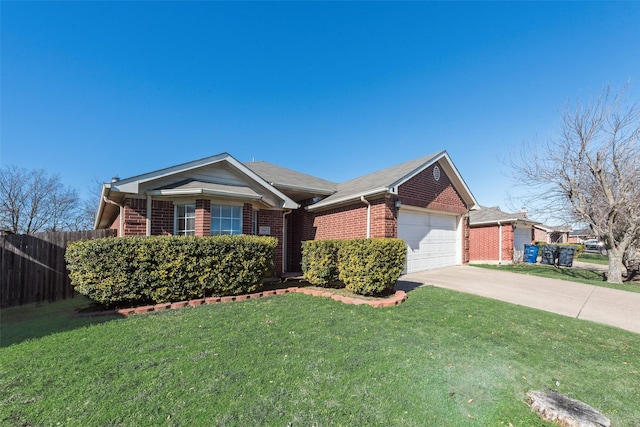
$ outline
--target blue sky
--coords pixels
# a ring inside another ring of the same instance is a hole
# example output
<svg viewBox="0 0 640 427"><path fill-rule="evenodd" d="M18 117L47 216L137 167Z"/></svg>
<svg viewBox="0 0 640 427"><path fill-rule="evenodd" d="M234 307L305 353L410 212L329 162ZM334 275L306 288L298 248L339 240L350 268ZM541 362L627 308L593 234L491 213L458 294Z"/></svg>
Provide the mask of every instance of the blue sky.
<svg viewBox="0 0 640 427"><path fill-rule="evenodd" d="M630 80L632 95L640 93L640 2L388 2L1 2L1 163L48 170L88 197L96 181L108 181L112 176L127 177L227 151L241 161L262 160L338 182L446 149L480 204L511 208L508 198L524 191L514 187L504 157L527 141L552 137L559 124L559 112L567 100L598 94L606 83L618 88Z"/></svg>

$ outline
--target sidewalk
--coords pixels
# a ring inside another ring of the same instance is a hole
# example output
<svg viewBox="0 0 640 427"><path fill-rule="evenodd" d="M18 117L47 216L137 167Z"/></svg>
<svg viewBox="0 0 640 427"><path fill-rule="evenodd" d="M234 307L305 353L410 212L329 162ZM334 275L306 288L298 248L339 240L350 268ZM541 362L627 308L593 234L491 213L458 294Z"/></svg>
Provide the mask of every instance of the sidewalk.
<svg viewBox="0 0 640 427"><path fill-rule="evenodd" d="M640 294L562 280L551 279L522 274L492 270L464 265L408 274L401 277L396 288L407 291L423 285L430 285L472 294L551 312L567 316L614 326L640 334Z"/></svg>

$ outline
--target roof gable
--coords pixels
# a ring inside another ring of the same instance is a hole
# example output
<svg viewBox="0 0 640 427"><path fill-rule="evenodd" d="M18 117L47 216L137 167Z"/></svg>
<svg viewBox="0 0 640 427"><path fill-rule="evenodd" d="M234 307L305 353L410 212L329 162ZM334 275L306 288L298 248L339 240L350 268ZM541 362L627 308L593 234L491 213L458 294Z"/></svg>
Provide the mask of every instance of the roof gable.
<svg viewBox="0 0 640 427"><path fill-rule="evenodd" d="M110 211L105 215L112 216L116 213L114 204L121 204L126 194L130 194L146 196L191 196L204 195L238 199L259 201L267 206L285 209L297 209L300 205L227 153L222 153L217 155L189 162L104 184L94 226L97 228L102 226L105 210Z"/></svg>
<svg viewBox="0 0 640 427"><path fill-rule="evenodd" d="M260 193L265 190L281 200L281 208L297 208L299 205L227 153L222 153L217 155L158 170L129 178L116 181L110 184L110 190L125 193L138 194L150 192L157 195L163 193L170 194L172 189L179 183L190 181L192 185L182 188L182 194L188 194L189 190L196 194L204 194L204 190L211 190L214 185L226 185L229 193L235 188L249 187L256 193ZM250 193L243 189L239 194ZM209 173L203 173L208 167ZM193 183L202 183L198 187ZM200 174L203 178L198 178Z"/></svg>
<svg viewBox="0 0 640 427"><path fill-rule="evenodd" d="M306 208L311 211L357 200L361 197L368 197L383 194L397 194L397 188L436 162L440 162L444 171L449 177L453 185L468 207L473 207L477 204L471 192L453 164L446 151L443 151L412 160L339 184L335 193L330 196Z"/></svg>

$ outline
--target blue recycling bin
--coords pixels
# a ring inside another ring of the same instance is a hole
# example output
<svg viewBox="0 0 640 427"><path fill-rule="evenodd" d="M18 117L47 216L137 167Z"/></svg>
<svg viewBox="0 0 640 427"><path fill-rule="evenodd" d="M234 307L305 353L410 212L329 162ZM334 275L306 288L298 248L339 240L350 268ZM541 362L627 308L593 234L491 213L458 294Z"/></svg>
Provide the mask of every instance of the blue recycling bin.
<svg viewBox="0 0 640 427"><path fill-rule="evenodd" d="M524 244L524 252L523 261L527 263L536 263L537 261L538 253L539 249L537 245Z"/></svg>

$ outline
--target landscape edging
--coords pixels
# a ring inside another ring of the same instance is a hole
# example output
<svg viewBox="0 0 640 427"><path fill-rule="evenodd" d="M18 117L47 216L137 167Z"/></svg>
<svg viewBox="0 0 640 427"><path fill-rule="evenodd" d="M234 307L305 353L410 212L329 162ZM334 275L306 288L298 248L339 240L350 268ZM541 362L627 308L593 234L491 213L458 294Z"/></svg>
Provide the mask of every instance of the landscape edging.
<svg viewBox="0 0 640 427"><path fill-rule="evenodd" d="M390 307L398 305L406 301L407 297L406 292L401 290L397 290L394 295L386 299L374 300L368 300L357 298L350 296L343 296L320 290L301 287L289 287L289 288L266 291L256 293L233 296L200 298L192 300L158 304L103 311L90 313L75 313L75 317L87 317L111 315L118 315L127 316L133 314L140 314L171 309L183 308L189 306L193 307L205 304L212 304L232 302L260 298L289 293L301 293L309 295L330 298L345 304L360 305L369 305L373 307Z"/></svg>

